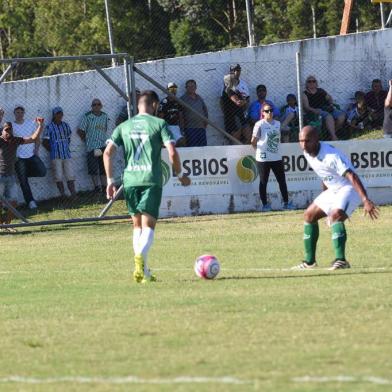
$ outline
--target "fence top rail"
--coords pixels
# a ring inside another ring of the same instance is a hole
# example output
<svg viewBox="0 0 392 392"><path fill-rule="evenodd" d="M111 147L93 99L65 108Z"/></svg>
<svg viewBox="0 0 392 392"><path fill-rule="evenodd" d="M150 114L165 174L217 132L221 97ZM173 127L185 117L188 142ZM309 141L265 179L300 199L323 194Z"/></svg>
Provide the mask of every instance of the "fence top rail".
<svg viewBox="0 0 392 392"><path fill-rule="evenodd" d="M18 58L0 59L0 64L24 63L35 62L48 62L59 61L78 60L109 59L118 58L116 59L125 58L130 58L129 53L118 53L116 54L93 54L89 55L69 56L40 57Z"/></svg>

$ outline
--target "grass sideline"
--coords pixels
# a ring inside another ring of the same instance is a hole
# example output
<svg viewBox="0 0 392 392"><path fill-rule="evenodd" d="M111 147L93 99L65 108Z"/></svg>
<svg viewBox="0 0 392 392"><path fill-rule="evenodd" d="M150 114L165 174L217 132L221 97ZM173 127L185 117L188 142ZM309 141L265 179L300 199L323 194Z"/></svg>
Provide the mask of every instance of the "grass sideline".
<svg viewBox="0 0 392 392"><path fill-rule="evenodd" d="M0 390L57 391L157 391L254 391L381 391L390 389L390 384L377 384L372 377L392 382L391 335L392 271L391 244L392 207L382 207L379 222L372 222L362 217L362 211L356 211L348 225L348 257L354 268L333 273L324 270L295 272L285 270L302 259L302 211L204 216L162 220L158 225L150 259L160 281L153 285L143 286L132 283L130 270L131 226L125 222L20 229L18 235L0 235L0 329L1 333ZM221 262L222 270L216 281L201 281L193 274L193 260L206 251L215 254ZM329 229L321 223L318 258L321 267L327 267L333 258ZM9 375L42 379L68 377L75 381L61 381L50 384L28 384L21 382L3 382ZM177 377L224 377L245 382L241 384L222 383L208 379L206 383L186 382L173 383ZM110 378L131 376L143 379L139 384L112 384ZM93 383L77 383L77 376L109 378Z"/></svg>

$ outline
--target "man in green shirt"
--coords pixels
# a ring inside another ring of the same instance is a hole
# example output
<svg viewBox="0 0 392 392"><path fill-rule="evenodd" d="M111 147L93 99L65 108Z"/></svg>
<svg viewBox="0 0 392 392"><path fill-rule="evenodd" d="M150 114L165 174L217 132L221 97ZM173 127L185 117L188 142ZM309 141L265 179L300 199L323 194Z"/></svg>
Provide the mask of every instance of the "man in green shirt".
<svg viewBox="0 0 392 392"><path fill-rule="evenodd" d="M123 178L124 192L129 212L132 217L134 229L133 234L133 245L135 256L135 268L133 276L136 282L149 282L155 280L147 265L147 255L153 241L155 227L158 217L162 194L161 148L163 144L167 149L169 158L173 166L174 171L182 185L186 186L190 184L190 178L181 175L181 162L175 146L175 141L164 120L154 116L156 114L159 103L159 99L155 91L147 90L141 93L138 103L139 114L120 124L114 131L104 153L104 161L107 178L107 199L113 199L117 189L113 175L113 163L112 159L118 147L122 146L124 151L125 168Z"/></svg>

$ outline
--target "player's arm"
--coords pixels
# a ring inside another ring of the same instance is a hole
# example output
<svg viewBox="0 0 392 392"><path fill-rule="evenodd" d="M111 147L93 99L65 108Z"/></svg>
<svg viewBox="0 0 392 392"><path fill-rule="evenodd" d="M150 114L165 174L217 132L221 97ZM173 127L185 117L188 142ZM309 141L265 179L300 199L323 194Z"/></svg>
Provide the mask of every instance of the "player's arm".
<svg viewBox="0 0 392 392"><path fill-rule="evenodd" d="M113 156L115 155L117 146L111 141L109 141L105 149L103 156L104 165L107 178L107 198L109 199L113 199L113 198L116 193L117 189L115 183L113 169Z"/></svg>
<svg viewBox="0 0 392 392"><path fill-rule="evenodd" d="M190 181L189 177L182 175L181 174L182 171L180 158L176 148L175 149L175 145L171 142L166 142L165 145L167 149L168 153L169 159L173 167L175 173L178 177L179 180L183 186L187 186L190 185L191 181Z"/></svg>
<svg viewBox="0 0 392 392"><path fill-rule="evenodd" d="M389 81L389 89L388 94L385 101L385 107L387 108L392 106L392 79L390 80Z"/></svg>
<svg viewBox="0 0 392 392"><path fill-rule="evenodd" d="M44 128L43 126L44 124L44 118L40 117L37 117L36 120L36 124L37 122L38 126L34 133L32 134L28 137L23 138L23 142L20 144L25 144L36 143L36 150L37 148L37 142L39 146L39 139L42 132Z"/></svg>
<svg viewBox="0 0 392 392"><path fill-rule="evenodd" d="M357 174L350 170L347 170L344 175L351 183L359 195L363 203L365 214L369 214L371 219L377 219L379 214L379 210L377 206L368 198L366 190Z"/></svg>

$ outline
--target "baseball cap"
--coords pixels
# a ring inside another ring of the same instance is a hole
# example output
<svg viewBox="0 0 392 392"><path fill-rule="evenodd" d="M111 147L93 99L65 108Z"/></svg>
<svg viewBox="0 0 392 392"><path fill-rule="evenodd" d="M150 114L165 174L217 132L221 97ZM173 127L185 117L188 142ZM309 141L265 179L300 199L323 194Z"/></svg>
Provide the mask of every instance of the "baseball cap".
<svg viewBox="0 0 392 392"><path fill-rule="evenodd" d="M173 82L169 82L167 86L168 90L170 88L174 88L172 87L176 88L179 87Z"/></svg>
<svg viewBox="0 0 392 392"><path fill-rule="evenodd" d="M54 115L58 113L63 113L63 109L59 106L57 106L53 108L52 113Z"/></svg>
<svg viewBox="0 0 392 392"><path fill-rule="evenodd" d="M234 64L236 65L231 65L230 67L230 71L241 70L241 68L240 64Z"/></svg>

